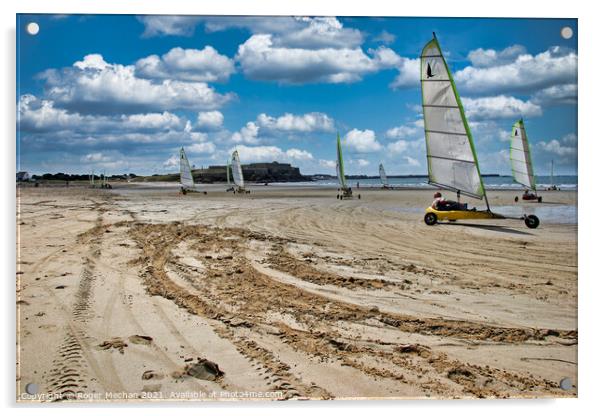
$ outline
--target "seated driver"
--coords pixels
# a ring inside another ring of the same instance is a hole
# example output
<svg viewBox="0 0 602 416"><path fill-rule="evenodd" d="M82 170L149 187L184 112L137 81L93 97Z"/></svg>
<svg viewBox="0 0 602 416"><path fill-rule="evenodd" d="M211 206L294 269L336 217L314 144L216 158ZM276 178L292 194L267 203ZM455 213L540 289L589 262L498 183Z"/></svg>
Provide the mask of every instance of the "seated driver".
<svg viewBox="0 0 602 416"><path fill-rule="evenodd" d="M466 210L466 204L462 204L458 202L453 201L449 201L444 198L440 192L436 192L434 195L434 200L431 206L433 209L441 211L464 210Z"/></svg>

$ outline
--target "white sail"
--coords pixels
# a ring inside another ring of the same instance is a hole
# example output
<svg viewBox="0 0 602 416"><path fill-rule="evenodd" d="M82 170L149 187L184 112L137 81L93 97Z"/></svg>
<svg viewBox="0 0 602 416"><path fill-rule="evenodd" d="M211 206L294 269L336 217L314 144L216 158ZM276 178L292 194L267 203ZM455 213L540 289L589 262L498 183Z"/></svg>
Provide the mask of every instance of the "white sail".
<svg viewBox="0 0 602 416"><path fill-rule="evenodd" d="M190 167L189 162L187 158L183 146L180 151L180 180L182 187L187 188L194 188L194 181Z"/></svg>
<svg viewBox="0 0 602 416"><path fill-rule="evenodd" d="M237 187L244 188L244 181L241 164L237 150L232 153L232 163L231 161L233 181Z"/></svg>
<svg viewBox="0 0 602 416"><path fill-rule="evenodd" d="M513 177L516 182L525 186L534 191L536 190L536 183L533 171L533 166L531 158L529 145L523 120L521 119L514 124L512 129L510 145L510 158Z"/></svg>
<svg viewBox="0 0 602 416"><path fill-rule="evenodd" d="M426 44L421 55L421 75L422 97L429 179L429 183L445 188L451 189L479 199L486 195L479 169L471 133L464 112L453 78L441 51L438 41L435 38Z"/></svg>
<svg viewBox="0 0 602 416"><path fill-rule="evenodd" d="M388 186L388 181L384 167L382 163L379 166L379 173L382 185L384 186Z"/></svg>

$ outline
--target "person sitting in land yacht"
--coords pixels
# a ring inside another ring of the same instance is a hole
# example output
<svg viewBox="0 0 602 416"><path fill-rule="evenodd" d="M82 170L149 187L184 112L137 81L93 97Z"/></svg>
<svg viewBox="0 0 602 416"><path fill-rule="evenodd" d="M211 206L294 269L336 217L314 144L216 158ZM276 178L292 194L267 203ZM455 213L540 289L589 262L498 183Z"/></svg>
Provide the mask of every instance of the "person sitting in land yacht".
<svg viewBox="0 0 602 416"><path fill-rule="evenodd" d="M434 210L443 211L461 210L463 211L468 210L468 204L462 203L459 202L460 193L458 191L458 202L454 201L450 201L445 199L439 191L434 194L434 200L431 206Z"/></svg>

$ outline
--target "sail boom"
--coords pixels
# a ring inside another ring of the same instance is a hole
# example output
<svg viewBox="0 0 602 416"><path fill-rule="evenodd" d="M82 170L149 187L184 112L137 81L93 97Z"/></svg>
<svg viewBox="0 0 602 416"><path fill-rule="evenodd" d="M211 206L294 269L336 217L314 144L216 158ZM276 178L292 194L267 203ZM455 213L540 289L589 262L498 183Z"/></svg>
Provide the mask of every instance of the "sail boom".
<svg viewBox="0 0 602 416"><path fill-rule="evenodd" d="M460 189L447 185L435 182L436 181L430 181L429 179L428 183L431 185L441 188L447 189L455 192L459 192L463 195L465 195L473 198L482 200L483 199L483 195L475 194L468 192L464 190Z"/></svg>

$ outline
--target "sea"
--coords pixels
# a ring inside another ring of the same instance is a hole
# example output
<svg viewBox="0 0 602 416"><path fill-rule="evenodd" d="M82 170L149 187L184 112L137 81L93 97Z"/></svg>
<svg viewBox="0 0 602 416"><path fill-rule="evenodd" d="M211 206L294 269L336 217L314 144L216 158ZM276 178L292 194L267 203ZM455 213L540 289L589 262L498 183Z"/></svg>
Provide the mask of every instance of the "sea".
<svg viewBox="0 0 602 416"><path fill-rule="evenodd" d="M578 184L578 177L575 175L559 175L553 177L553 181L549 176L538 176L536 179L538 189L546 189L554 183L560 190L577 190ZM483 178L486 189L510 190L523 189L523 186L514 182L512 176L485 176ZM426 177L388 177L389 185L393 187L410 188L432 188ZM320 186L338 188L338 182L336 178L307 182L271 183L269 185L304 186ZM354 187L359 183L360 187L381 187L382 185L379 178L372 178L370 179L347 179L348 185Z"/></svg>

